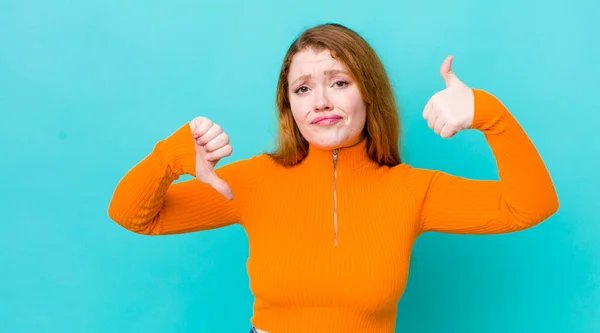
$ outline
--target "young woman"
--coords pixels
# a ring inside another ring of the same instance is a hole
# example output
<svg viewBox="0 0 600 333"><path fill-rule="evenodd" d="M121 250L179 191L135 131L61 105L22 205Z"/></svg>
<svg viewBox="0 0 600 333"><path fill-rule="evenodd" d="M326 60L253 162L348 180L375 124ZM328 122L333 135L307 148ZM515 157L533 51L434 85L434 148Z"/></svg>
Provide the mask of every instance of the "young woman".
<svg viewBox="0 0 600 333"><path fill-rule="evenodd" d="M194 119L157 144L152 152L129 171L118 184L109 208L109 216L124 228L140 234L161 235L194 232L238 223L245 228L249 241L248 274L255 299L251 330L271 333L290 332L394 332L397 304L405 288L412 245L418 236L427 231L469 234L484 234L514 232L539 224L558 210L558 200L550 176L534 146L518 123L500 101L487 92L468 87L452 72L450 56L441 64L440 73L447 87L432 96L422 112L430 128L446 139L463 130L472 129L482 131L496 158L500 180L470 180L437 171L411 167L400 160L398 149L399 133L398 111L392 89L382 63L368 44L354 31L338 24L325 24L306 30L290 47L282 65L277 91L279 125L277 150L215 168L216 163L233 152L228 137L220 126L203 117ZM195 176L193 180L171 184L184 173Z"/></svg>

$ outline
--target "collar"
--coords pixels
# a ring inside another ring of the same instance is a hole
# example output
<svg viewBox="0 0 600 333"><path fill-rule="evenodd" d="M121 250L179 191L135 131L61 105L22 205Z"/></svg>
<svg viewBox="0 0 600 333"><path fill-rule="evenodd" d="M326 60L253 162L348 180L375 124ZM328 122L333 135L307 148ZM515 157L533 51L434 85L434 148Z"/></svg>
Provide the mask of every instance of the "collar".
<svg viewBox="0 0 600 333"><path fill-rule="evenodd" d="M368 138L364 137L359 143L349 147L344 147L337 149L324 149L309 143L307 157L300 163L312 172L320 173L324 172L328 173L333 171L334 163L334 156L337 155L336 168L337 172L352 173L361 170L378 168L379 164L369 158L367 151L367 146Z"/></svg>

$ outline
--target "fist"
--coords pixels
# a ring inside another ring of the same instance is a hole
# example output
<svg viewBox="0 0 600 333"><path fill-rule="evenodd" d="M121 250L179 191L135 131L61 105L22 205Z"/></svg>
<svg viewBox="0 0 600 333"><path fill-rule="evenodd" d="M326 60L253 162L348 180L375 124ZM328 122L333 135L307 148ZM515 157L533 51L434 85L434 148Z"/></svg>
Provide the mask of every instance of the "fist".
<svg viewBox="0 0 600 333"><path fill-rule="evenodd" d="M473 122L474 114L474 97L472 89L459 80L453 72L451 68L453 57L449 55L442 64L440 69L440 73L445 82L446 86L444 90L438 92L431 97L425 107L423 113L423 118L428 121L428 125L437 134L444 138L450 138L460 131L471 127Z"/></svg>
<svg viewBox="0 0 600 333"><path fill-rule="evenodd" d="M212 187L228 199L232 201L233 197L232 190L228 184L217 176L214 170L216 164L223 158L231 155L232 149L228 135L224 132L219 125L215 124L209 119L202 117L197 117L190 122L189 125L194 139L196 164L196 178Z"/></svg>

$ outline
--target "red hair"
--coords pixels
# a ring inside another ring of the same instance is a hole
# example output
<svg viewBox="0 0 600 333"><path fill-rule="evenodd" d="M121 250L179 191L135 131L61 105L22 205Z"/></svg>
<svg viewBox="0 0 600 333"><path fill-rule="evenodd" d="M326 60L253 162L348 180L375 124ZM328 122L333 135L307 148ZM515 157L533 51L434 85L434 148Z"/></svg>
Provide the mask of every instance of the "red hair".
<svg viewBox="0 0 600 333"><path fill-rule="evenodd" d="M279 77L276 94L277 110L279 119L278 124L277 146L274 152L268 154L276 161L285 166L292 166L302 161L308 153L308 143L301 133L292 115L289 99L288 75L293 56L298 52L309 48L316 51L329 50L332 57L339 60L347 69L356 81L363 99L366 104L366 123L363 131L367 141L367 151L369 158L381 165L394 166L401 163L399 150L400 126L399 112L390 82L383 65L376 53L362 37L352 30L339 24L323 24L306 30L291 44L284 58Z"/></svg>

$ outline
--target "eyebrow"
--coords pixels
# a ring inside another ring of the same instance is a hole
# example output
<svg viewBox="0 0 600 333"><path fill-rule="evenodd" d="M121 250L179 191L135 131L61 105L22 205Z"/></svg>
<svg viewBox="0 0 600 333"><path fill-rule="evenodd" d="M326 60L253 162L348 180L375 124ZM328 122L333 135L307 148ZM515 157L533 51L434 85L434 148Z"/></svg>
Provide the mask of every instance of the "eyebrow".
<svg viewBox="0 0 600 333"><path fill-rule="evenodd" d="M335 69L329 69L324 71L325 76L331 76L339 74L343 74L348 75L348 74L345 70ZM311 74L304 74L293 81L290 85L290 86L294 86L298 81L303 81L307 80L311 78Z"/></svg>

